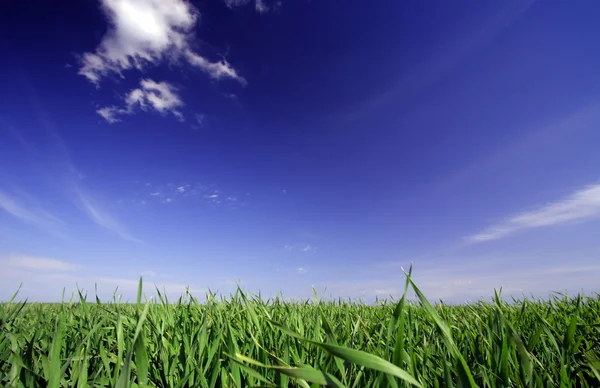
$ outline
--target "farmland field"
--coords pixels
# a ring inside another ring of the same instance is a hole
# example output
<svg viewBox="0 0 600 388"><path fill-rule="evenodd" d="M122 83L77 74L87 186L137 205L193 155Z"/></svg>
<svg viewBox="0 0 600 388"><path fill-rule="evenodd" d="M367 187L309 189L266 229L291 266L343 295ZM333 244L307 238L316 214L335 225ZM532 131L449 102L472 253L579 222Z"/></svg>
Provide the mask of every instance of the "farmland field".
<svg viewBox="0 0 600 388"><path fill-rule="evenodd" d="M0 385L20 387L48 386L109 387L147 386L170 387L330 386L345 387L442 387L465 386L498 387L600 387L600 298L555 296L549 300L525 300L508 303L497 297L494 302L454 306L430 304L408 277L406 287L416 297L370 305L358 302L313 300L302 303L248 296L240 291L225 299L211 295L200 301L188 294L175 301L167 301L160 292L157 299L146 300L141 293L141 279L137 304L100 301L83 295L59 304L21 303L13 301L0 305Z"/></svg>

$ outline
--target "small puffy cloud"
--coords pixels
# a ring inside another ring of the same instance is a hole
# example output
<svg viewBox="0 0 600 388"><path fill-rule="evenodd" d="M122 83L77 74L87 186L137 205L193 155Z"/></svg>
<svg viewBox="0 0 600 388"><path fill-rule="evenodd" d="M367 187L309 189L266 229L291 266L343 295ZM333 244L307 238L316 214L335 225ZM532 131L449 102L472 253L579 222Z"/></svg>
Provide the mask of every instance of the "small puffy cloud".
<svg viewBox="0 0 600 388"><path fill-rule="evenodd" d="M148 79L141 80L140 88L132 90L128 95L126 99L127 106L130 109L137 104L143 109L153 109L162 114L171 113L179 118L183 117L181 113L175 109L184 105L177 94L175 88L167 82L158 82Z"/></svg>
<svg viewBox="0 0 600 388"><path fill-rule="evenodd" d="M596 184L584 188L563 199L545 205L536 210L524 212L516 215L510 218L504 222L490 227L475 235L468 237L467 240L474 243L496 240L522 230L565 224L565 223L582 221L600 217L600 184Z"/></svg>
<svg viewBox="0 0 600 388"><path fill-rule="evenodd" d="M218 190L216 190L212 192L212 193L204 195L204 198L209 201L213 203L218 204L222 202L221 200L222 198Z"/></svg>
<svg viewBox="0 0 600 388"><path fill-rule="evenodd" d="M250 3L254 3L255 10L259 13L264 13L269 12L270 8L266 4L265 0L224 0L227 7L232 8L244 6ZM280 6L279 2L276 6Z"/></svg>
<svg viewBox="0 0 600 388"><path fill-rule="evenodd" d="M3 261L2 265L8 266L13 268L37 271L71 271L79 269L81 267L60 260L49 258L24 255L12 255Z"/></svg>
<svg viewBox="0 0 600 388"><path fill-rule="evenodd" d="M120 121L119 116L134 114L136 106L145 111L155 111L163 115L170 113L180 120L184 120L183 115L178 109L184 105L177 92L177 88L166 82L159 82L149 79L143 79L140 83L140 87L130 91L125 98L125 107L120 108L115 106L101 108L96 112L109 123L115 123Z"/></svg>
<svg viewBox="0 0 600 388"><path fill-rule="evenodd" d="M307 272L307 270L305 268L301 267L300 266L297 270L297 271L299 274L303 274Z"/></svg>
<svg viewBox="0 0 600 388"><path fill-rule="evenodd" d="M114 123L121 121L117 116L121 113L119 109L113 106L114 107L106 107L98 109L96 112L109 123L113 124Z"/></svg>

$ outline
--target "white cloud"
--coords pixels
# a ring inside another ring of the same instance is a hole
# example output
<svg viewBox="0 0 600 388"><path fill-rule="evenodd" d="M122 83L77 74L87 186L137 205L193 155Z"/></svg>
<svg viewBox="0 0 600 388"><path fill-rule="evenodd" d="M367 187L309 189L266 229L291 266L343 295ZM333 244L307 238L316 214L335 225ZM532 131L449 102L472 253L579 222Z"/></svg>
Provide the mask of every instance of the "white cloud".
<svg viewBox="0 0 600 388"><path fill-rule="evenodd" d="M307 272L307 270L305 268L301 267L300 266L297 270L298 273L303 274Z"/></svg>
<svg viewBox="0 0 600 388"><path fill-rule="evenodd" d="M95 51L82 54L79 73L98 86L103 78L111 74L116 74L124 78L123 72L132 69L142 70L149 65L156 65L166 59L173 63L177 63L182 59L205 72L214 79L232 78L245 86L246 82L228 62L224 60L213 62L193 51L190 46L194 38L194 29L199 18L199 11L187 0L100 0L102 10L108 20L108 29Z"/></svg>
<svg viewBox="0 0 600 388"><path fill-rule="evenodd" d="M466 238L472 242L480 242L496 240L521 230L544 227L580 221L588 220L594 218L600 217L600 184L586 187L561 200L550 203L536 210L520 213L510 218L504 222L486 229L480 233Z"/></svg>
<svg viewBox="0 0 600 388"><path fill-rule="evenodd" d="M181 0L101 0L102 9L108 19L109 27L100 44L93 53L88 52L83 55L82 64L79 73L95 83L99 83L102 77L110 73L120 74L124 70L135 68L142 69L147 63L155 63L160 60L166 55L173 55L187 47L188 36L192 31L198 17L198 12L189 2Z"/></svg>
<svg viewBox="0 0 600 388"><path fill-rule="evenodd" d="M81 267L62 261L56 259L23 255L12 255L3 261L2 266L6 265L14 268L31 270L42 271L70 271L79 269Z"/></svg>
<svg viewBox="0 0 600 388"><path fill-rule="evenodd" d="M177 93L177 88L166 82L158 82L148 79L143 79L140 84L140 88L133 89L127 95L125 99L126 106L122 109L115 106L101 108L97 110L97 113L110 123L115 123L119 121L118 115L128 115L134 113L134 109L137 105L143 110L153 110L158 112L163 115L170 113L183 122L183 114L177 109L185 105Z"/></svg>

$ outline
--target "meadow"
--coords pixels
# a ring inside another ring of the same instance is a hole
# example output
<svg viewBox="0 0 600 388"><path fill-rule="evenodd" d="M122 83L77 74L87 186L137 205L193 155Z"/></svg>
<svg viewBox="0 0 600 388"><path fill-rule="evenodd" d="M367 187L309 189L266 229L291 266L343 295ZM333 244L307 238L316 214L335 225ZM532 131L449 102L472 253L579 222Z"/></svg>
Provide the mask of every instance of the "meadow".
<svg viewBox="0 0 600 388"><path fill-rule="evenodd" d="M11 301L0 305L0 385L10 387L315 387L600 387L600 299L598 295L569 297L558 294L547 300L504 301L498 293L493 301L454 306L430 303L407 275L404 295L399 301L389 300L370 305L355 301L319 301L317 294L313 300L293 303L277 298L264 300L259 296L247 296L240 290L226 299L209 293L202 302L187 293L171 302L157 289L157 299L145 299L141 279L136 303L105 302L80 293L66 302L54 304L31 303Z"/></svg>

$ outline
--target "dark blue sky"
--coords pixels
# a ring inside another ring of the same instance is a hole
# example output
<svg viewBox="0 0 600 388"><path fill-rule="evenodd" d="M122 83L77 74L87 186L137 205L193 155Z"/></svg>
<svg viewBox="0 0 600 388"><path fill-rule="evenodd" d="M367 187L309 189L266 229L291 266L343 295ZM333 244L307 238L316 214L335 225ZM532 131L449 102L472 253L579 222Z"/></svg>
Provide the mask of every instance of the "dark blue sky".
<svg viewBox="0 0 600 388"><path fill-rule="evenodd" d="M590 291L598 274L600 195L600 130L600 52L597 47L600 6L596 2L508 1L383 1L373 2L219 0L186 2L182 0L101 0L65 1L58 4L9 0L0 6L0 36L2 87L0 95L0 260L4 261L0 298L5 299L23 281L23 295L36 299L56 299L64 286L97 284L107 296L117 284L129 297L140 275L176 294L188 285L199 294L208 288L229 292L238 280L250 291L276 292L296 297L310 296L312 285L333 295L368 298L398 294L404 268L414 262L417 282L432 296L456 301L490 295L502 285L507 293L544 295L549 291Z"/></svg>

